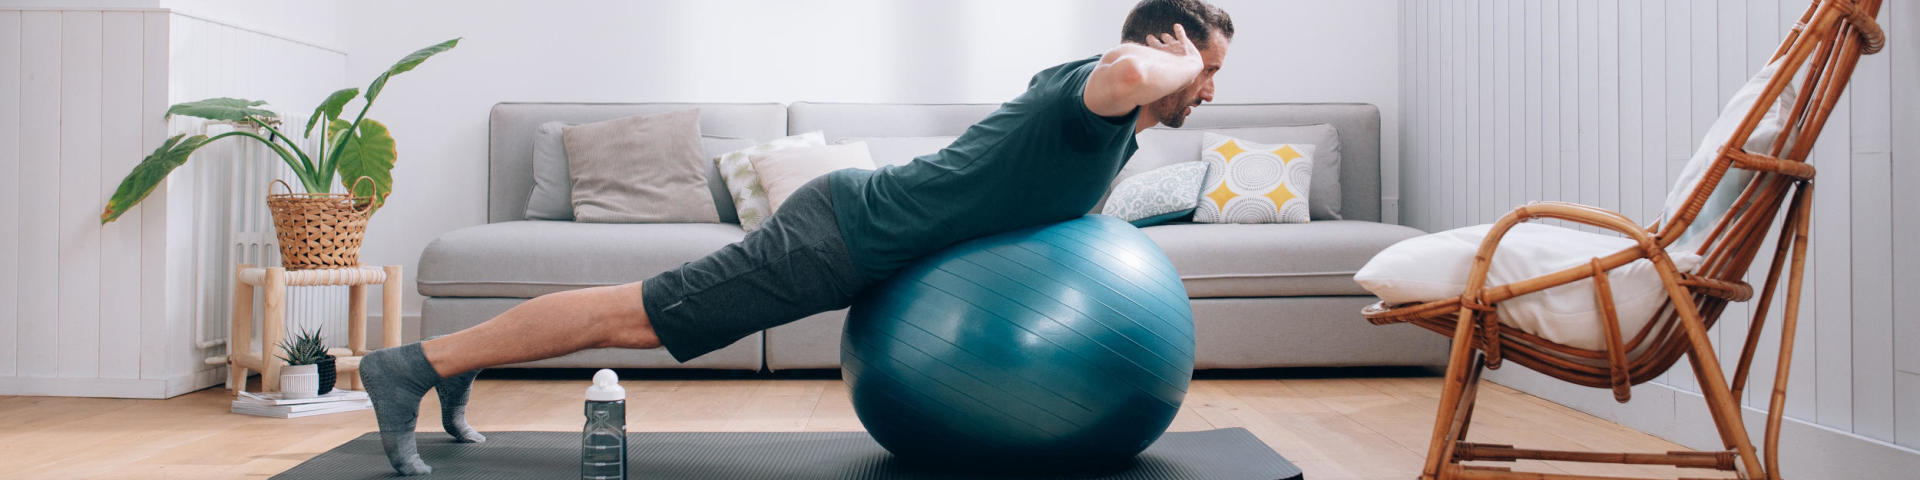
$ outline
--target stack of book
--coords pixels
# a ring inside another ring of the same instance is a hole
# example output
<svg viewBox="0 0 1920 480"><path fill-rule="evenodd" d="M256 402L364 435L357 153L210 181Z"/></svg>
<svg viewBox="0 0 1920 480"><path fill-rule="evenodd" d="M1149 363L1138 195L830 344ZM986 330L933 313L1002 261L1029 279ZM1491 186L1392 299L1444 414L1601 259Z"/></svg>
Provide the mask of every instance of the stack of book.
<svg viewBox="0 0 1920 480"><path fill-rule="evenodd" d="M279 392L257 393L241 391L232 403L231 412L236 413L277 418L296 418L314 415L370 409L372 405L365 391L334 389L327 394L309 398L295 399L283 399Z"/></svg>

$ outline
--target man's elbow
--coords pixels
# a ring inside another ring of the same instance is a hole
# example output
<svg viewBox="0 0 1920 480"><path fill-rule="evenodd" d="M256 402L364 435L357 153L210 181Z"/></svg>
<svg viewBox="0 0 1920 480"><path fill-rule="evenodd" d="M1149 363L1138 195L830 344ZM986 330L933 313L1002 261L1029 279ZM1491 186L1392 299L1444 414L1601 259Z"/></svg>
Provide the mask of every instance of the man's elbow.
<svg viewBox="0 0 1920 480"><path fill-rule="evenodd" d="M1117 92L1131 92L1139 90L1147 83L1149 74L1148 67L1145 63L1136 57L1130 56L1121 56L1107 66L1113 70L1112 82Z"/></svg>

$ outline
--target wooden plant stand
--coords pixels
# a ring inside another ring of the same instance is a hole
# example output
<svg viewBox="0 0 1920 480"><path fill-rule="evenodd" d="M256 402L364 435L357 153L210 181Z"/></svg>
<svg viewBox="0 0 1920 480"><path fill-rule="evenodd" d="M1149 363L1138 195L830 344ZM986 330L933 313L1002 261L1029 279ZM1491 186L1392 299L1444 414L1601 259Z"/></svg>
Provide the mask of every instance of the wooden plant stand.
<svg viewBox="0 0 1920 480"><path fill-rule="evenodd" d="M243 264L235 269L232 319L226 363L229 367L228 386L235 396L244 389L249 370L261 372L263 392L279 392L279 375L284 362L274 355L277 346L285 336L285 306L286 288L290 286L349 286L348 349L332 349L339 380L346 381L346 389L362 389L358 373L359 360L369 351L366 347L366 298L368 285L382 285L383 311L383 346L394 346L400 344L402 323L401 315L403 274L401 266L367 267L288 271L279 267L264 268ZM250 347L254 317L253 300L256 287L263 288L262 347L258 352Z"/></svg>

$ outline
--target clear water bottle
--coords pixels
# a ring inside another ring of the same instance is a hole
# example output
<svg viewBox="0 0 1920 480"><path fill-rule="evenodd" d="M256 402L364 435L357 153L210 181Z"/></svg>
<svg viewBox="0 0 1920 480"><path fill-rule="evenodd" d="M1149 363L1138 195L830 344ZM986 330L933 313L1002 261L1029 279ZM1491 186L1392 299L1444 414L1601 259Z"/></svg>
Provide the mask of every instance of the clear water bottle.
<svg viewBox="0 0 1920 480"><path fill-rule="evenodd" d="M627 471L627 439L625 427L625 391L618 383L617 375L610 369L601 369L593 376L593 385L586 390L585 414L586 420L582 438L581 476L583 480L625 480Z"/></svg>

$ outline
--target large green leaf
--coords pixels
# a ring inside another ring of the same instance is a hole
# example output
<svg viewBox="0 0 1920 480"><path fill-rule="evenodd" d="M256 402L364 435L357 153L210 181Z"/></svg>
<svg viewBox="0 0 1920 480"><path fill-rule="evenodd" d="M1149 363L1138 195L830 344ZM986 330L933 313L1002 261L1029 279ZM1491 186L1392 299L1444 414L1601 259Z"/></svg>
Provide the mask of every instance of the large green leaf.
<svg viewBox="0 0 1920 480"><path fill-rule="evenodd" d="M337 168L341 176L341 182L355 196L373 195L375 209L384 203L384 198L391 193L392 179L391 171L397 158L396 143L386 126L372 119L363 119L356 131L352 131L341 148ZM362 177L369 177L371 182L361 182L357 188L354 184Z"/></svg>
<svg viewBox="0 0 1920 480"><path fill-rule="evenodd" d="M341 131L351 127L351 123L345 120L339 119L332 119L327 125L327 136L331 138L337 138L338 133Z"/></svg>
<svg viewBox="0 0 1920 480"><path fill-rule="evenodd" d="M276 113L264 109L252 108L267 103L263 101L221 97L177 104L169 108L166 116L179 115L222 121L241 122L251 118L277 118Z"/></svg>
<svg viewBox="0 0 1920 480"><path fill-rule="evenodd" d="M320 121L323 119L329 122L336 120L340 115L345 104L353 99L359 92L359 88L345 88L332 93L319 105L317 106L305 127L305 136L311 136L313 128L316 124L327 124Z"/></svg>
<svg viewBox="0 0 1920 480"><path fill-rule="evenodd" d="M146 198L171 171L184 164L195 150L209 141L207 135L195 135L189 138L182 134L170 138L133 168L111 196L101 216L101 224L116 220L133 206Z"/></svg>
<svg viewBox="0 0 1920 480"><path fill-rule="evenodd" d="M364 96L368 102L373 101L379 94L390 77L411 70L432 56L455 47L462 38L455 38L416 51L402 58L387 70L379 75L367 89Z"/></svg>

